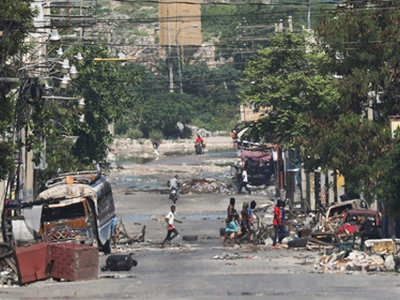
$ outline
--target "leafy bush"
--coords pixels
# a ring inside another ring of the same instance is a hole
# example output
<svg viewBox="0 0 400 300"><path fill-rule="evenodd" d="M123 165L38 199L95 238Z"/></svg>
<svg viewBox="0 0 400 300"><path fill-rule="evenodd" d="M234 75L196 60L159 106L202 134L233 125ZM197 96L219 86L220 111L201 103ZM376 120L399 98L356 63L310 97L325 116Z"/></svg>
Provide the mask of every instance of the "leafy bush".
<svg viewBox="0 0 400 300"><path fill-rule="evenodd" d="M149 138L153 140L159 141L164 138L163 133L159 130L153 129L149 134Z"/></svg>
<svg viewBox="0 0 400 300"><path fill-rule="evenodd" d="M185 126L183 130L181 138L188 139L186 138L191 138L192 136L192 131L189 127Z"/></svg>
<svg viewBox="0 0 400 300"><path fill-rule="evenodd" d="M126 133L126 137L129 138L134 139L138 139L143 137L143 132L138 129L134 128L130 128Z"/></svg>

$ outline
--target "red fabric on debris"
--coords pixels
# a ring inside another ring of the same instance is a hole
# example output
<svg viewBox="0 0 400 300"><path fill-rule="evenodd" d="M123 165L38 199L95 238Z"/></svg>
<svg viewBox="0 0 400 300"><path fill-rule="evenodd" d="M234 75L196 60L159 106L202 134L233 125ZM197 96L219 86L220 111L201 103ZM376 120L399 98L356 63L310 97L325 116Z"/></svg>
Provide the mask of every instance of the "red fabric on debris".
<svg viewBox="0 0 400 300"><path fill-rule="evenodd" d="M253 151L241 149L241 157L242 161L245 161L249 159L260 161L270 161L272 157L272 151Z"/></svg>

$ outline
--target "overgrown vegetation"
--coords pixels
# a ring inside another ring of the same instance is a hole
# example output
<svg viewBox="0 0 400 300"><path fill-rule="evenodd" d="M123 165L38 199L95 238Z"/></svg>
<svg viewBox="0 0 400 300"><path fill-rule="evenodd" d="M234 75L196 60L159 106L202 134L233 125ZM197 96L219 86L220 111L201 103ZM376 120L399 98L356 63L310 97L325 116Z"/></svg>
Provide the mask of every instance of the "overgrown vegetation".
<svg viewBox="0 0 400 300"><path fill-rule="evenodd" d="M346 192L361 195L368 201L372 202L377 196L381 199L386 211L394 215L400 213L397 187L400 183L400 174L396 169L399 158L398 152L399 136L393 137L389 126L391 116L399 114L400 105L398 79L400 75L398 66L399 56L397 49L399 18L399 11L394 8L397 2L370 1L352 4L341 10L326 10L320 15L315 34L312 38L283 31L270 39L270 45L261 51L250 62L242 82L241 99L257 108L268 108L268 116L255 125L268 141L278 141L283 146L299 148L301 152L301 158L306 170L311 171L319 168L336 171L345 177Z"/></svg>
<svg viewBox="0 0 400 300"><path fill-rule="evenodd" d="M184 125L189 124L201 127L211 131L222 130L228 130L234 126L239 117L239 99L237 95L237 87L236 83L240 77L240 73L234 68L228 65L210 70L204 62L186 63L182 66L182 79L183 93L179 93L179 80L174 81L175 88L173 92L169 91L168 70L164 63L160 61L158 67L159 72L155 73L147 72L142 81L132 92L137 99L136 110L132 110L124 119L117 120L117 134L126 135L131 132L141 132L145 138L149 138L151 131L156 130L161 131L165 138L172 137L191 137L191 132L187 130L181 131L177 126L178 122ZM174 78L179 78L176 72ZM175 73L178 66L174 66Z"/></svg>
<svg viewBox="0 0 400 300"><path fill-rule="evenodd" d="M22 57L29 50L29 46L23 41L27 32L33 30L33 18L36 14L29 8L31 0L16 0L14 1L0 1L0 8L0 78L18 78L19 76L17 69L20 66ZM18 96L12 91L18 87L18 83L4 80L0 80L0 152L0 180L5 179L9 174L13 172L15 165L13 154L14 154L15 146L11 138L13 131L12 124L15 118L15 104ZM18 97L23 97L23 94Z"/></svg>

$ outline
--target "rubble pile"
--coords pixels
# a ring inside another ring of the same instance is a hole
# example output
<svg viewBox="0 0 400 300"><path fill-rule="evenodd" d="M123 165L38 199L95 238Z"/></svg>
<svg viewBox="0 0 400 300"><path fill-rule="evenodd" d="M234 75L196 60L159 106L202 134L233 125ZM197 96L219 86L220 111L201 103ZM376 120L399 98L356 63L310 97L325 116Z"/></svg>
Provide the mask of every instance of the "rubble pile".
<svg viewBox="0 0 400 300"><path fill-rule="evenodd" d="M341 203L330 206L324 211L311 212L307 214L302 211L286 208L286 217L285 224L288 234L282 241L282 245L278 248L304 249L312 251L320 251L323 255L316 261L315 268L320 273L366 274L380 272L400 272L400 239L381 239L381 221L379 212L369 209L359 199L354 201ZM256 236L260 243L267 245L273 244L271 238L274 230L267 225L272 224L272 217L273 203L258 205L255 211L259 222L257 227Z"/></svg>
<svg viewBox="0 0 400 300"><path fill-rule="evenodd" d="M365 251L351 250L345 250L327 255L322 256L319 260L318 264L320 272L327 273L347 273L362 272L360 273L374 272L395 271L400 272L400 239L381 239L379 240L367 240L364 244Z"/></svg>
<svg viewBox="0 0 400 300"><path fill-rule="evenodd" d="M232 186L230 186L226 183L219 181L214 180L216 179L211 178L203 179L193 179L187 182L183 182L180 190L181 194L189 195L195 193L195 194L206 193L232 194L234 191Z"/></svg>

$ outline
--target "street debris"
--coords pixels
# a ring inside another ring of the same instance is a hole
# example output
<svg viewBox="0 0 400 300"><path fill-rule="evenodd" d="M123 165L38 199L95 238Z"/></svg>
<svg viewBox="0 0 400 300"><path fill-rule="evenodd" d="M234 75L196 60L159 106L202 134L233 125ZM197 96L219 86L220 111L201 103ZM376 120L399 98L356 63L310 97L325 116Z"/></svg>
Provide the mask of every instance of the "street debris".
<svg viewBox="0 0 400 300"><path fill-rule="evenodd" d="M101 271L108 271L106 270L115 271L127 271L131 270L132 267L136 267L137 265L137 261L132 258L133 253L129 253L131 254L126 254L112 255L108 256L106 261L106 265L101 268Z"/></svg>
<svg viewBox="0 0 400 300"><path fill-rule="evenodd" d="M233 260L242 259L251 260L259 257L255 256L243 255L236 253L235 254L225 253L225 252L221 255L217 255L212 258L214 260Z"/></svg>
<svg viewBox="0 0 400 300"><path fill-rule="evenodd" d="M141 243L145 241L145 237L146 225L143 225L141 232L132 237L128 235L127 231L122 221L122 219L120 219L117 223L115 229L115 231L112 237L113 245L114 250L118 245L124 244L125 245L129 244L130 245L134 243Z"/></svg>
<svg viewBox="0 0 400 300"><path fill-rule="evenodd" d="M183 182L180 190L181 194L188 195L195 193L210 193L231 194L233 191L233 187L224 182L218 181L212 178L206 178L208 179L201 178L203 179L193 179L188 182Z"/></svg>
<svg viewBox="0 0 400 300"><path fill-rule="evenodd" d="M15 248L15 256L17 269L12 277L18 277L18 284L23 285L37 281L51 278L62 281L74 281L98 279L98 248L96 247L67 242L61 243L37 243ZM10 276L9 272L6 276Z"/></svg>
<svg viewBox="0 0 400 300"><path fill-rule="evenodd" d="M354 272L367 273L372 272L395 271L400 272L400 260L397 258L396 261L393 254L387 255L382 255L375 253L368 254L365 252L355 250L350 252L343 251L322 256L319 260L319 272L324 273L342 273L353 274Z"/></svg>
<svg viewBox="0 0 400 300"><path fill-rule="evenodd" d="M324 210L307 213L289 208L285 209L287 217L285 221L287 233L278 248L282 249L318 251L321 255L315 267L320 273L343 273L350 274L395 271L400 272L400 239L381 239L381 218L379 212L369 209L364 201L358 199L333 205ZM250 241L237 239L235 241L240 247L244 244L271 246L274 232L272 225L272 213L274 202L272 201L257 206L254 212L256 217ZM238 253L234 255L225 253L221 256L217 255L212 259L239 259ZM224 228L220 228L220 235L224 235Z"/></svg>
<svg viewBox="0 0 400 300"><path fill-rule="evenodd" d="M1 286L23 285L32 283L37 281L54 279L60 281L75 281L97 279L98 275L99 252L98 247L93 246L83 245L69 241L65 242L51 243L47 242L35 243L1 243L0 266L0 274ZM114 245L138 243L144 242L146 225L143 226L141 232L131 237L127 232L123 223L120 219L117 224L113 240ZM107 269L114 270L115 261L119 255L114 255L109 257ZM137 265L137 260L130 260L131 267ZM112 278L123 278L121 276Z"/></svg>
<svg viewBox="0 0 400 300"><path fill-rule="evenodd" d="M289 229L289 235L283 239L281 248L302 249L313 251L319 251L322 255L319 259L316 267L320 273L341 273L350 274L393 271L400 272L400 239L381 239L381 218L379 212L369 209L364 201L358 199L330 206L326 211L315 212L307 214L287 208L287 218L285 224ZM267 231L266 237L271 237L272 233ZM264 211L266 212L272 208L268 205Z"/></svg>

